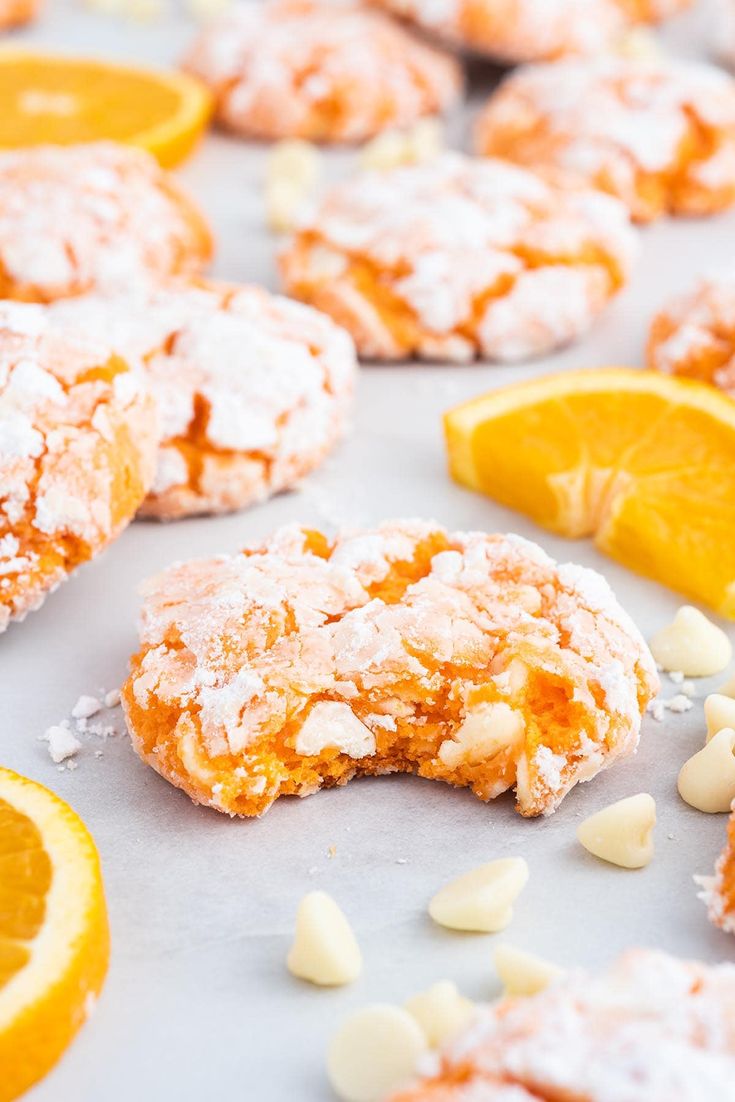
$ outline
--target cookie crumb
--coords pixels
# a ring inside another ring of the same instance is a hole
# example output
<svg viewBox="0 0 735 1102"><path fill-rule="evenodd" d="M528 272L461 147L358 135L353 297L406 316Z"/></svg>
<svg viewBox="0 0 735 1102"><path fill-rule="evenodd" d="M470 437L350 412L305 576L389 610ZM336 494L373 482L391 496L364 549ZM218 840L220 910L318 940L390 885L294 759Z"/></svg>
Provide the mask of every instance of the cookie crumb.
<svg viewBox="0 0 735 1102"><path fill-rule="evenodd" d="M50 758L54 763L59 764L76 754L81 748L81 743L69 729L57 725L49 728L45 733L44 737L48 744L47 748Z"/></svg>
<svg viewBox="0 0 735 1102"><path fill-rule="evenodd" d="M72 710L71 714L74 719L81 720L89 718L99 712L102 706L99 700L95 697L83 694L78 699Z"/></svg>

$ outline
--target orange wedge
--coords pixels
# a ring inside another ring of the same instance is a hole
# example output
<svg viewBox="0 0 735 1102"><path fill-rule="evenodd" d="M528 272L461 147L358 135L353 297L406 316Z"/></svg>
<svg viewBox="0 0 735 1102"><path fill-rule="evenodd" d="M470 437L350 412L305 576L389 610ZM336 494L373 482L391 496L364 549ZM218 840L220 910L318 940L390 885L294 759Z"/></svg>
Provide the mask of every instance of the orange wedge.
<svg viewBox="0 0 735 1102"><path fill-rule="evenodd" d="M109 935L99 860L95 845L85 826L68 805L44 787L0 767L0 1102L10 1102L49 1071L59 1058L92 1009L106 974L109 952Z"/></svg>
<svg viewBox="0 0 735 1102"><path fill-rule="evenodd" d="M547 529L568 537L594 536L597 546L632 569L706 603L727 617L735 618L735 401L706 384L635 369L612 368L552 375L496 390L451 410L444 416L451 474L459 482L526 514Z"/></svg>
<svg viewBox="0 0 735 1102"><path fill-rule="evenodd" d="M113 140L141 147L151 152L166 168L178 164L191 152L207 124L211 111L211 96L207 89L192 77L173 72L156 72L99 61L11 49L0 51L0 148L14 148L44 143L71 144L103 140Z"/></svg>

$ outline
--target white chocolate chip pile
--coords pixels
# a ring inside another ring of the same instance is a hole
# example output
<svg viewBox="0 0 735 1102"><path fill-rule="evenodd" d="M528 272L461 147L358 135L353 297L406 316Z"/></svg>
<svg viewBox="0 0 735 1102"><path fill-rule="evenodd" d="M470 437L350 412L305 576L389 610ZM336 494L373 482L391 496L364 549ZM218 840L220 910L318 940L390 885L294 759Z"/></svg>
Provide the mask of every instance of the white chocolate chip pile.
<svg viewBox="0 0 735 1102"><path fill-rule="evenodd" d="M270 150L267 161L264 194L267 224L276 234L292 231L309 209L309 205L313 200L321 171L320 154L316 146L302 140L292 139L279 142Z"/></svg>
<svg viewBox="0 0 735 1102"><path fill-rule="evenodd" d="M656 803L649 794L642 793L616 802L587 818L578 826L577 837L586 850L598 858L624 868L637 869L648 865L654 856L653 830L656 822Z"/></svg>
<svg viewBox="0 0 735 1102"><path fill-rule="evenodd" d="M522 858L506 858L491 862L466 873L444 886L432 899L429 906L429 913L436 923L451 929L476 932L497 932L506 928L512 920L513 906L528 880L528 866Z"/></svg>
<svg viewBox="0 0 735 1102"><path fill-rule="evenodd" d="M682 606L677 612L673 622L655 635L650 644L652 653L657 663L665 670L681 671L685 676L704 677L713 675L725 669L732 659L732 645L727 635L700 611L692 606Z"/></svg>

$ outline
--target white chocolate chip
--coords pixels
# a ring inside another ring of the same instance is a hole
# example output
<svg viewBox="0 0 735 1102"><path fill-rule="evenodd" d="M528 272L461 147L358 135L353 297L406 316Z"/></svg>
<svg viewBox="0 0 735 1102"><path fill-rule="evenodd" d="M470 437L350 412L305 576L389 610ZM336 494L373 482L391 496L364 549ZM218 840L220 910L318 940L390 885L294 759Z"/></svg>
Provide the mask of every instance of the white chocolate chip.
<svg viewBox="0 0 735 1102"><path fill-rule="evenodd" d="M622 867L632 869L644 867L649 864L654 854L653 831L656 821L656 803L649 794L643 793L616 802L584 820L578 827L577 838L587 851L601 859Z"/></svg>
<svg viewBox="0 0 735 1102"><path fill-rule="evenodd" d="M120 703L120 691L117 689L112 689L105 694L104 699L104 704L106 708L111 709L117 707Z"/></svg>
<svg viewBox="0 0 735 1102"><path fill-rule="evenodd" d="M475 764L490 759L502 750L510 748L522 739L524 728L524 721L522 715L503 702L481 703L469 713L450 739L444 740L439 747L438 758L450 769L465 764Z"/></svg>
<svg viewBox="0 0 735 1102"><path fill-rule="evenodd" d="M720 693L714 693L706 697L704 703L704 711L707 728L707 741L724 728L735 728L735 699Z"/></svg>
<svg viewBox="0 0 735 1102"><path fill-rule="evenodd" d="M645 27L635 27L628 30L621 36L616 45L615 52L624 57L634 61L661 61L667 56L662 48L660 38Z"/></svg>
<svg viewBox="0 0 735 1102"><path fill-rule="evenodd" d="M732 645L727 635L694 606L682 606L677 612L673 622L655 635L650 644L651 651L657 663L665 670L681 671L686 676L709 676L722 671L729 663L732 657Z"/></svg>
<svg viewBox="0 0 735 1102"><path fill-rule="evenodd" d="M102 706L98 699L89 695L81 695L78 699L72 710L72 717L76 719L85 719L94 715L99 712Z"/></svg>
<svg viewBox="0 0 735 1102"><path fill-rule="evenodd" d="M733 698L735 698L735 674L733 674L726 683L721 686L718 690L719 694Z"/></svg>
<svg viewBox="0 0 735 1102"><path fill-rule="evenodd" d="M321 157L316 147L306 141L288 140L276 144L269 154L266 171L265 194L266 215L269 228L277 232L287 232L294 229L314 194L321 170Z"/></svg>
<svg viewBox="0 0 735 1102"><path fill-rule="evenodd" d="M306 756L319 755L325 748L336 748L353 759L359 759L374 754L376 750L376 742L374 734L354 713L347 703L335 701L319 701L312 708L296 736L294 747L297 753Z"/></svg>
<svg viewBox="0 0 735 1102"><path fill-rule="evenodd" d="M45 731L44 738L48 744L48 752L51 759L54 763L58 764L75 755L80 749L82 744L69 729L61 726L52 726Z"/></svg>
<svg viewBox="0 0 735 1102"><path fill-rule="evenodd" d="M324 891L312 891L303 897L298 908L294 940L287 958L288 969L294 975L315 984L325 986L340 986L354 981L361 973L362 961L360 949L351 927L345 915L333 899Z"/></svg>
<svg viewBox="0 0 735 1102"><path fill-rule="evenodd" d="M429 914L436 923L451 929L478 932L497 932L507 927L513 916L512 906L528 880L528 866L523 858L507 858L494 861L479 867L450 882L435 895L429 904Z"/></svg>
<svg viewBox="0 0 735 1102"><path fill-rule="evenodd" d="M385 131L364 145L360 154L360 163L363 168L374 170L386 170L409 164L425 163L437 157L444 149L444 133L442 124L438 119L428 118L419 121L412 127L405 131L391 130Z"/></svg>
<svg viewBox="0 0 735 1102"><path fill-rule="evenodd" d="M494 952L494 962L496 970L504 986L504 996L530 996L545 990L549 985L564 974L563 969L532 954L506 943L497 947Z"/></svg>
<svg viewBox="0 0 735 1102"><path fill-rule="evenodd" d="M694 755L683 765L678 778L678 789L682 798L695 809L711 814L729 811L735 796L735 729L725 728L715 734L708 742L704 748Z"/></svg>
<svg viewBox="0 0 735 1102"><path fill-rule="evenodd" d="M422 1029L431 1048L439 1048L449 1041L468 1025L475 1012L473 1001L462 996L452 981L441 981L406 1001L405 1007L416 1020Z"/></svg>
<svg viewBox="0 0 735 1102"><path fill-rule="evenodd" d="M418 1060L429 1049L423 1031L413 1016L406 1009L386 1004L374 1004L356 1012L346 1019L330 1044L327 1061L328 1078L334 1091L343 1102L378 1102L413 1076Z"/></svg>

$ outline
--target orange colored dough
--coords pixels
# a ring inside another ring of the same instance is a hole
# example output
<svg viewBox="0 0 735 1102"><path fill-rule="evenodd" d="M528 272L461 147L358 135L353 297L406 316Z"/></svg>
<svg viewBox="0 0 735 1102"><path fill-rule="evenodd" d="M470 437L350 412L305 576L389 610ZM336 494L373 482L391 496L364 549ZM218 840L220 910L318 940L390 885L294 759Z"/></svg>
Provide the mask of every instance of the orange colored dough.
<svg viewBox="0 0 735 1102"><path fill-rule="evenodd" d="M519 811L527 816L552 813L569 789L636 748L643 709L658 687L655 669L646 645L600 575L573 565L558 566L536 546L516 536L450 533L431 522L405 521L327 539L322 533L291 526L234 555L176 565L145 583L140 645L122 694L134 747L145 761L196 801L233 815L260 816L281 795L306 795L353 777L403 771L469 788L484 801L514 787Z"/></svg>
<svg viewBox="0 0 735 1102"><path fill-rule="evenodd" d="M150 153L109 142L72 146L38 146L0 153L0 297L42 303L99 289L125 289L143 279L199 274L211 258L212 240L205 218L172 175L161 169Z"/></svg>
<svg viewBox="0 0 735 1102"><path fill-rule="evenodd" d="M253 0L237 4L203 30L186 57L184 67L207 84L215 97L215 116L224 127L242 136L264 139L298 138L322 142L360 142L392 127L408 127L421 117L443 113L457 101L462 85L461 69L454 59L418 39L380 13L347 3L331 3L327 0Z"/></svg>
<svg viewBox="0 0 735 1102"><path fill-rule="evenodd" d="M693 0L442 0L372 0L380 7L429 32L438 39L506 63L551 60L570 55L596 53L614 46L632 27L661 21L689 7Z"/></svg>
<svg viewBox="0 0 735 1102"><path fill-rule="evenodd" d="M90 295L57 302L49 309L56 324L78 328L113 343L119 353L137 367L157 403L162 434L155 481L140 511L142 515L165 519L244 508L293 486L320 463L346 430L356 372L356 361L350 337L323 315L305 306L254 286L198 282L133 288L121 296Z"/></svg>
<svg viewBox="0 0 735 1102"><path fill-rule="evenodd" d="M718 67L666 58L644 60L610 56L522 67L510 75L491 96L476 126L476 149L481 155L505 158L533 169L579 179L621 198L636 221L647 222L667 213L679 215L713 215L735 202L735 80Z"/></svg>
<svg viewBox="0 0 735 1102"><path fill-rule="evenodd" d="M157 444L157 425L153 403L125 362L104 343L92 340L82 331L60 334L52 331L42 306L6 302L0 305L0 630L40 605L47 594L79 566L103 549L129 523L152 483Z"/></svg>
<svg viewBox="0 0 735 1102"><path fill-rule="evenodd" d="M702 279L690 290L672 299L656 315L651 325L647 349L647 362L649 367L666 373L698 379L712 384L735 398L735 276L725 273L719 276Z"/></svg>

